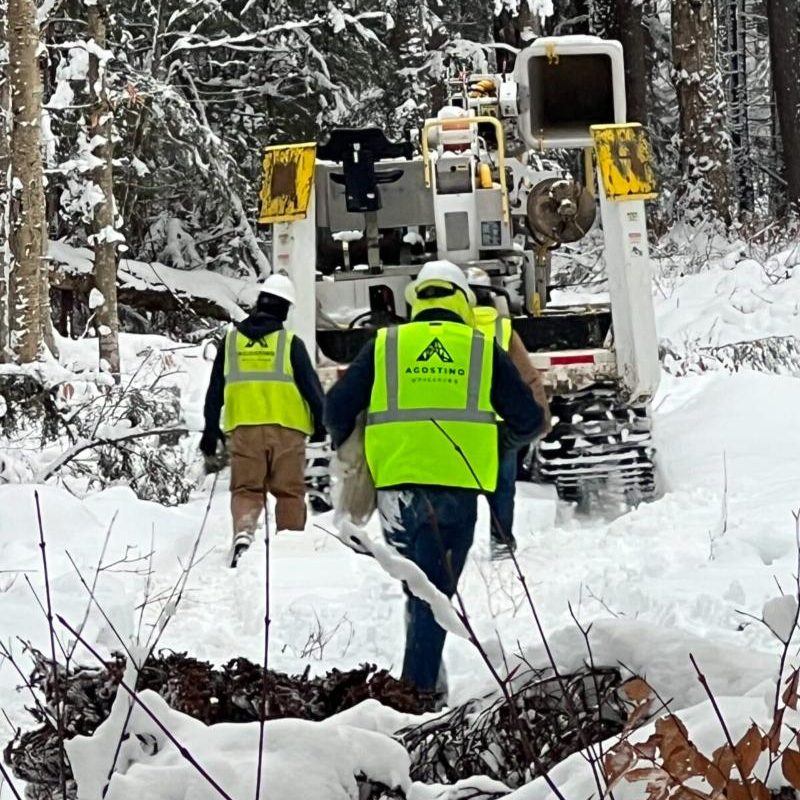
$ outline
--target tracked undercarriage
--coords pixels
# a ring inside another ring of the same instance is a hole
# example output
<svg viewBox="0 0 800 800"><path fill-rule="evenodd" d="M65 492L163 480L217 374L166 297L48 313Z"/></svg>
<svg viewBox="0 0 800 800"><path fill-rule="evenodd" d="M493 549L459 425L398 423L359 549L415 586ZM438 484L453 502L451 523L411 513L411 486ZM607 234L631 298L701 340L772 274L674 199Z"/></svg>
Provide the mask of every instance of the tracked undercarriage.
<svg viewBox="0 0 800 800"><path fill-rule="evenodd" d="M656 493L655 452L647 407L627 405L620 400L618 392L613 386L600 386L570 394L553 397L553 430L530 451L525 461L521 477L556 485L560 499L582 503L592 491L603 490L633 504L652 499Z"/></svg>

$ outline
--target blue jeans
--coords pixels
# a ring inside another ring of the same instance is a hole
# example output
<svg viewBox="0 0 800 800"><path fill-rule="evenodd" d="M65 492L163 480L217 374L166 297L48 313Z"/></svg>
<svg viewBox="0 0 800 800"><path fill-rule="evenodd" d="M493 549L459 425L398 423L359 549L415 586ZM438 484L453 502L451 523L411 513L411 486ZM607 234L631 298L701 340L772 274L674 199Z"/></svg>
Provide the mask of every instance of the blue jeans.
<svg viewBox="0 0 800 800"><path fill-rule="evenodd" d="M493 494L487 495L488 504L492 515L491 526L491 537L496 542L501 543L513 538L513 524L515 505L515 487L518 465L518 453L515 449L501 452L496 490Z"/></svg>
<svg viewBox="0 0 800 800"><path fill-rule="evenodd" d="M433 585L449 598L454 594L473 540L477 516L477 491L434 487L412 487L400 490L380 490L378 504L385 538L424 572ZM421 691L446 691L446 686L438 684L446 633L436 622L428 604L410 594L407 590L407 623L405 652L402 677Z"/></svg>

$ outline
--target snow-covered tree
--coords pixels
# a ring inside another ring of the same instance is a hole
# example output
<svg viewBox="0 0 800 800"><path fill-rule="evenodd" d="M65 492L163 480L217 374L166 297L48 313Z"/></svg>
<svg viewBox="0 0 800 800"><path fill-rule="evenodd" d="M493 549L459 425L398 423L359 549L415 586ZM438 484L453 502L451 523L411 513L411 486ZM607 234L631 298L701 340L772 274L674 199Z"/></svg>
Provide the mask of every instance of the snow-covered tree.
<svg viewBox="0 0 800 800"><path fill-rule="evenodd" d="M8 30L9 72L12 118L10 149L11 201L10 205L11 299L9 312L11 345L17 360L23 363L32 362L39 357L49 323L48 277L44 259L46 240L44 181L41 147L42 84L38 60L40 41L36 7L32 0L8 0Z"/></svg>
<svg viewBox="0 0 800 800"><path fill-rule="evenodd" d="M732 183L732 151L726 101L717 53L715 30L716 20L714 3L710 0L674 0L672 7L672 37L673 75L678 94L681 144L680 148L682 177L684 182L683 207L689 215L702 210L710 210L721 219L727 221L731 219L734 202Z"/></svg>
<svg viewBox="0 0 800 800"><path fill-rule="evenodd" d="M96 199L92 216L92 241L94 249L95 284L98 295L95 309L99 342L99 357L101 368L118 377L120 372L119 333L119 320L117 304L117 243L123 238L116 228L113 170L114 147L113 108L109 95L105 76L107 65L112 56L106 48L107 9L104 3L95 0L87 9L87 32L89 40L89 76L91 103L88 135L90 140L89 148L98 163L90 174L96 191Z"/></svg>
<svg viewBox="0 0 800 800"><path fill-rule="evenodd" d="M8 271L10 264L10 253L7 233L9 222L9 191L8 180L10 160L9 137L11 116L10 105L10 82L8 74L7 13L7 0L0 0L0 364L6 359L7 354L9 325L8 310Z"/></svg>

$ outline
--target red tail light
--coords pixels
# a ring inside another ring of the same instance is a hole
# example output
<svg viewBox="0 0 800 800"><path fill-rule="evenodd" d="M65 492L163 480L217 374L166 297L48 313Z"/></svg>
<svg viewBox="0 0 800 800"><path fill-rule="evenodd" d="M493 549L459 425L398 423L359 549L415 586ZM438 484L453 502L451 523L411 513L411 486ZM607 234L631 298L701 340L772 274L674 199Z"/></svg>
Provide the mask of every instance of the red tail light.
<svg viewBox="0 0 800 800"><path fill-rule="evenodd" d="M595 357L591 354L584 355L576 355L554 356L550 357L550 366L564 366L582 364L591 364L595 363Z"/></svg>

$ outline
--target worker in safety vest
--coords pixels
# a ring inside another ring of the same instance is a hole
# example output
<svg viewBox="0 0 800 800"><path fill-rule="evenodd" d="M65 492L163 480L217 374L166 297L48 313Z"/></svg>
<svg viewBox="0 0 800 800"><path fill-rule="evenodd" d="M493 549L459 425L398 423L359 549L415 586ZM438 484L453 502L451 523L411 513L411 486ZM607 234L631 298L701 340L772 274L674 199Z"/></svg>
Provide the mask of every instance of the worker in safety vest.
<svg viewBox="0 0 800 800"><path fill-rule="evenodd" d="M550 409L544 382L540 373L531 363L530 356L520 336L513 330L510 318L499 313L491 287L491 279L486 271L478 267L470 267L467 272L468 281L476 296L477 303L474 313L476 327L489 337L493 337L497 343L509 356L543 413L544 420L541 435L550 432ZM519 451L507 450L500 461L496 491L487 497L491 513L491 542L493 558L503 558L511 551L516 550L517 543L513 531L516 480L518 467ZM502 302L505 298L499 294L498 299Z"/></svg>
<svg viewBox="0 0 800 800"><path fill-rule="evenodd" d="M517 449L535 437L541 425L541 413L515 367L495 343L473 328L474 295L462 270L454 264L440 261L426 264L406 292L412 321L401 326L379 330L374 341L367 343L338 383L331 389L326 400L326 425L336 447L349 438L360 412L367 409L365 440L366 458L378 492L378 508L385 538L419 566L432 583L449 598L454 594L474 536L478 494L495 490L500 450ZM440 670L446 633L436 622L428 604L408 594L407 633L402 676L420 690L446 696L446 682ZM502 436L498 437L497 412L505 419Z"/></svg>
<svg viewBox="0 0 800 800"><path fill-rule="evenodd" d="M305 449L307 436L324 437L322 422L324 398L323 391L303 341L283 327L290 309L295 302L295 287L287 276L273 273L262 284L255 309L247 318L228 331L214 363L204 408L205 428L199 448L207 458L214 455L227 434L231 457L231 501L234 535L231 565L235 567L241 555L252 544L268 492L276 498L276 530L303 531L306 520L305 491Z"/></svg>

